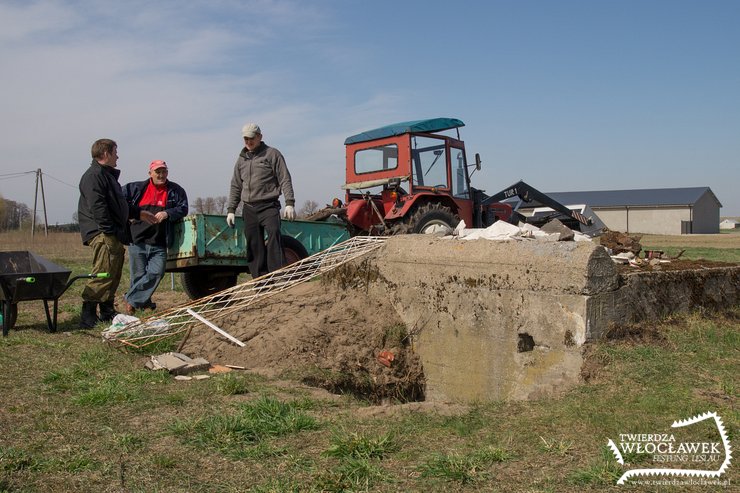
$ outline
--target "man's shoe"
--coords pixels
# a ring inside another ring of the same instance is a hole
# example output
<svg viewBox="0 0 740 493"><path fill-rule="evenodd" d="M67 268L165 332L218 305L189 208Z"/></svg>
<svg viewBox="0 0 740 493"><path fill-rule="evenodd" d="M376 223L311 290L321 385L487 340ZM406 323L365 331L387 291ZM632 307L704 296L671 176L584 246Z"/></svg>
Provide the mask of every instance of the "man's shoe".
<svg viewBox="0 0 740 493"><path fill-rule="evenodd" d="M86 329L95 327L100 320L98 319L96 311L98 303L96 302L83 301L81 313L80 327Z"/></svg>
<svg viewBox="0 0 740 493"><path fill-rule="evenodd" d="M156 310L157 305L150 299L145 303L146 304L142 307L145 309L152 310L152 311Z"/></svg>
<svg viewBox="0 0 740 493"><path fill-rule="evenodd" d="M113 318L119 313L115 309L114 303L113 299L108 301L99 303L100 311L100 320L104 322L112 322Z"/></svg>
<svg viewBox="0 0 740 493"><path fill-rule="evenodd" d="M125 313L132 316L135 315L136 309L135 307L131 305L128 301L124 301L124 305Z"/></svg>

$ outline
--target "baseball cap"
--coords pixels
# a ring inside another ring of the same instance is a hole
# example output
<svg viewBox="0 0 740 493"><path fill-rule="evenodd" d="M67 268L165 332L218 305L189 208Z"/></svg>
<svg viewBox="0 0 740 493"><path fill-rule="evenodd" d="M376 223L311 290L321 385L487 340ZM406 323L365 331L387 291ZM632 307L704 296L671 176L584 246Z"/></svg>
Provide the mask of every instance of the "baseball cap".
<svg viewBox="0 0 740 493"><path fill-rule="evenodd" d="M149 167L149 171L152 171L161 168L167 168L167 165L165 161L160 160L156 160L151 162Z"/></svg>
<svg viewBox="0 0 740 493"><path fill-rule="evenodd" d="M248 123L242 128L242 132L243 136L249 138L253 138L257 134L261 134L260 128L257 124L253 123Z"/></svg>

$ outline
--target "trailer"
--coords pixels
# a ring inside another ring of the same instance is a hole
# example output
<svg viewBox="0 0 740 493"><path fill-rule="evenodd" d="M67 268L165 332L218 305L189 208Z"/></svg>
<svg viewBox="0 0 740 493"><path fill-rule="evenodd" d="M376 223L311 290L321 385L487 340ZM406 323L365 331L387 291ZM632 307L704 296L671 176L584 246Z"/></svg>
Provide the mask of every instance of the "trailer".
<svg viewBox="0 0 740 493"><path fill-rule="evenodd" d="M183 289L191 299L197 299L231 287L236 285L239 274L248 273L247 250L242 218L237 216L235 227L228 226L225 215L196 214L187 216L174 224L174 235L167 253L166 272L180 272ZM348 239L351 235L343 222L321 222L296 220L281 222L281 227L283 250L286 265L293 263Z"/></svg>

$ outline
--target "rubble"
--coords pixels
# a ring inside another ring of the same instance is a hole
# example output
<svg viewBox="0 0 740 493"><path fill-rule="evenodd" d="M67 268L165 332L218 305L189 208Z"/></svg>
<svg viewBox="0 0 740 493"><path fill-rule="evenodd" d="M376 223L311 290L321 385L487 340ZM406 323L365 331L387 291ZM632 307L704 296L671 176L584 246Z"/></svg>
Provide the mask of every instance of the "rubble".
<svg viewBox="0 0 740 493"><path fill-rule="evenodd" d="M611 255L614 255L626 252L630 252L638 256L642 248L640 243L641 235L628 235L628 234L616 231L607 230L604 234L600 236L600 244L605 247L609 251Z"/></svg>
<svg viewBox="0 0 740 493"><path fill-rule="evenodd" d="M145 363L145 367L151 370L159 370L163 369L168 371L174 375L185 375L195 371L206 370L212 365L205 359L200 357L193 359L184 354L176 352L169 352L155 356L151 356L149 360Z"/></svg>
<svg viewBox="0 0 740 493"><path fill-rule="evenodd" d="M577 231L573 231L558 220L554 220L547 224L552 224L549 232L530 224L521 223L517 226L511 224L504 221L497 221L486 228L467 228L465 222L461 221L455 229L451 236L446 236L447 239L455 238L465 240L487 239L488 240L531 240L548 241L552 242L557 241L591 241L590 237Z"/></svg>

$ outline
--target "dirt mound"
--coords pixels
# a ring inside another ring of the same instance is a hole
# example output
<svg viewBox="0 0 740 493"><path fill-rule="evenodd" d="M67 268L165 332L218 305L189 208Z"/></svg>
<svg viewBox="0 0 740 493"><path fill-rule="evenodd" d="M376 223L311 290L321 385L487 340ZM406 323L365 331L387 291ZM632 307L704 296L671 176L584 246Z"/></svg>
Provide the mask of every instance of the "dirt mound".
<svg viewBox="0 0 740 493"><path fill-rule="evenodd" d="M406 327L387 301L371 298L355 285L349 290L342 289L330 276L322 280L301 284L217 321L219 326L247 345L241 348L203 326L192 333L183 348L184 353L204 357L213 363L239 365L266 376L290 378L337 393L349 393L374 402L391 399L404 402L424 400L424 377L418 356L411 351Z"/></svg>

